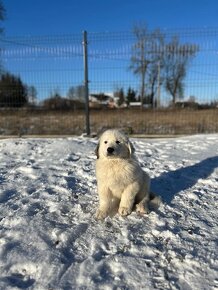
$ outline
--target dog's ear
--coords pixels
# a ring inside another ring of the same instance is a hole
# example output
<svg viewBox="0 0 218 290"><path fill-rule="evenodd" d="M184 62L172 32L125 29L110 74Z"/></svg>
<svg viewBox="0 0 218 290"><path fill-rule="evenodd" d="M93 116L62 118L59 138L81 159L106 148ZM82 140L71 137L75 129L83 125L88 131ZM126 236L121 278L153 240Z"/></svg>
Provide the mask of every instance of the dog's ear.
<svg viewBox="0 0 218 290"><path fill-rule="evenodd" d="M130 155L131 157L132 155L135 151L135 149L133 145L129 140L128 143L128 147Z"/></svg>
<svg viewBox="0 0 218 290"><path fill-rule="evenodd" d="M95 149L95 153L97 157L98 160L99 158L99 143L98 143Z"/></svg>

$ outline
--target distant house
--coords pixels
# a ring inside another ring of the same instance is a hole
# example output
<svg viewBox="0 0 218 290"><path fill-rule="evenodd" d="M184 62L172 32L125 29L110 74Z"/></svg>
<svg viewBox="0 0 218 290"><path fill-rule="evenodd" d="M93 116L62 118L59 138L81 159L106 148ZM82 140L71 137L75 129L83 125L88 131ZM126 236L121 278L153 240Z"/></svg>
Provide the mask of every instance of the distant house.
<svg viewBox="0 0 218 290"><path fill-rule="evenodd" d="M112 94L97 93L93 93L89 95L89 104L90 108L95 108L95 109L107 107L110 108L115 108L117 107L117 103L115 99L112 95Z"/></svg>
<svg viewBox="0 0 218 290"><path fill-rule="evenodd" d="M130 101L129 106L132 107L136 108L141 107L141 102L131 102Z"/></svg>
<svg viewBox="0 0 218 290"><path fill-rule="evenodd" d="M175 108L179 108L186 109L184 108L198 109L199 105L198 103L191 101L177 101L175 104Z"/></svg>

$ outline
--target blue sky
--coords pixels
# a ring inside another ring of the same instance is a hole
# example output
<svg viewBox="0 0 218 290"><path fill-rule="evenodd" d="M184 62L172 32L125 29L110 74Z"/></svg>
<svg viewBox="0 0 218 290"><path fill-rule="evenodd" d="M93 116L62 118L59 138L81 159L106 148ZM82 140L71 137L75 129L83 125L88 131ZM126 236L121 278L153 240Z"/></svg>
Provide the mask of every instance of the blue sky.
<svg viewBox="0 0 218 290"><path fill-rule="evenodd" d="M83 30L90 32L114 32L131 31L134 24L146 23L150 29L157 28L173 30L181 28L185 29L192 28L218 28L218 0L111 0L64 0L60 1L50 0L2 0L6 10L6 20L2 23L5 37L29 36L76 35L80 37ZM4 66L10 71L20 75L25 84L36 86L40 100L46 97L57 88L64 97L70 85L81 85L83 80L82 58L75 60L64 58L57 59L49 57L33 58L39 53L34 50L33 43L24 47L14 45L10 47ZM101 59L89 59L90 65L94 70L90 70L90 86L92 91L113 91L117 86L129 85L139 87L139 83L127 69L130 60L120 61L101 61ZM186 89L186 96L196 95L202 100L218 98L218 83L214 81L218 78L218 56L212 52L212 56L208 54L207 59L201 55L196 62L196 66L189 72L189 85ZM217 40L214 44L214 39L203 39L209 43L203 46L212 44L218 48ZM108 49L116 50L115 46L120 47L120 43L113 42ZM63 49L77 49L74 43L71 47L63 45ZM31 44L33 49L31 59L25 58L30 54ZM14 56L17 52L21 57ZM93 49L90 44L89 50ZM122 43L124 49L126 44Z"/></svg>
<svg viewBox="0 0 218 290"><path fill-rule="evenodd" d="M20 35L38 35L77 33L85 29L91 32L116 31L130 30L135 23L142 22L146 22L150 27L173 28L196 27L210 27L217 26L218 22L218 0L105 0L63 0L59 1L55 0L5 0L3 2L7 12L7 17L4 23L5 30L5 34L11 36Z"/></svg>

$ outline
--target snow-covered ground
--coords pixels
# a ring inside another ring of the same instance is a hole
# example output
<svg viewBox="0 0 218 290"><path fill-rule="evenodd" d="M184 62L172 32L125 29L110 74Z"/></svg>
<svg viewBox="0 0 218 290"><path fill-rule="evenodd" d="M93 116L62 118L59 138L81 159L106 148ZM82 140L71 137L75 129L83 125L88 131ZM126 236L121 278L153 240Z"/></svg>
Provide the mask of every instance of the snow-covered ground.
<svg viewBox="0 0 218 290"><path fill-rule="evenodd" d="M170 289L199 290L218 289L218 134L168 139L132 139L141 166L152 176L152 189L162 197L163 202L158 209L143 217L133 213L125 219L117 215L102 222L94 220L94 215L98 201L96 186L94 149L98 140L84 137L49 139L14 139L0 140L0 289L36 289L43 290L61 289L65 290L76 289Z"/></svg>

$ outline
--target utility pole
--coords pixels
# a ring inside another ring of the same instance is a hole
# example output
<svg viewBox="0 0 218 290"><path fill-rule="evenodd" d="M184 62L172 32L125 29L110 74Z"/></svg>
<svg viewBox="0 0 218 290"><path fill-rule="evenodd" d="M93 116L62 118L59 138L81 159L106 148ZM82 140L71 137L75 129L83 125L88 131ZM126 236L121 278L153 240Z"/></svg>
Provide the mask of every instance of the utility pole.
<svg viewBox="0 0 218 290"><path fill-rule="evenodd" d="M83 50L84 68L84 85L85 101L85 105L86 123L86 133L88 137L90 134L90 122L89 105L89 89L88 72L88 53L87 44L88 46L87 37L87 31L84 31L83 34Z"/></svg>

